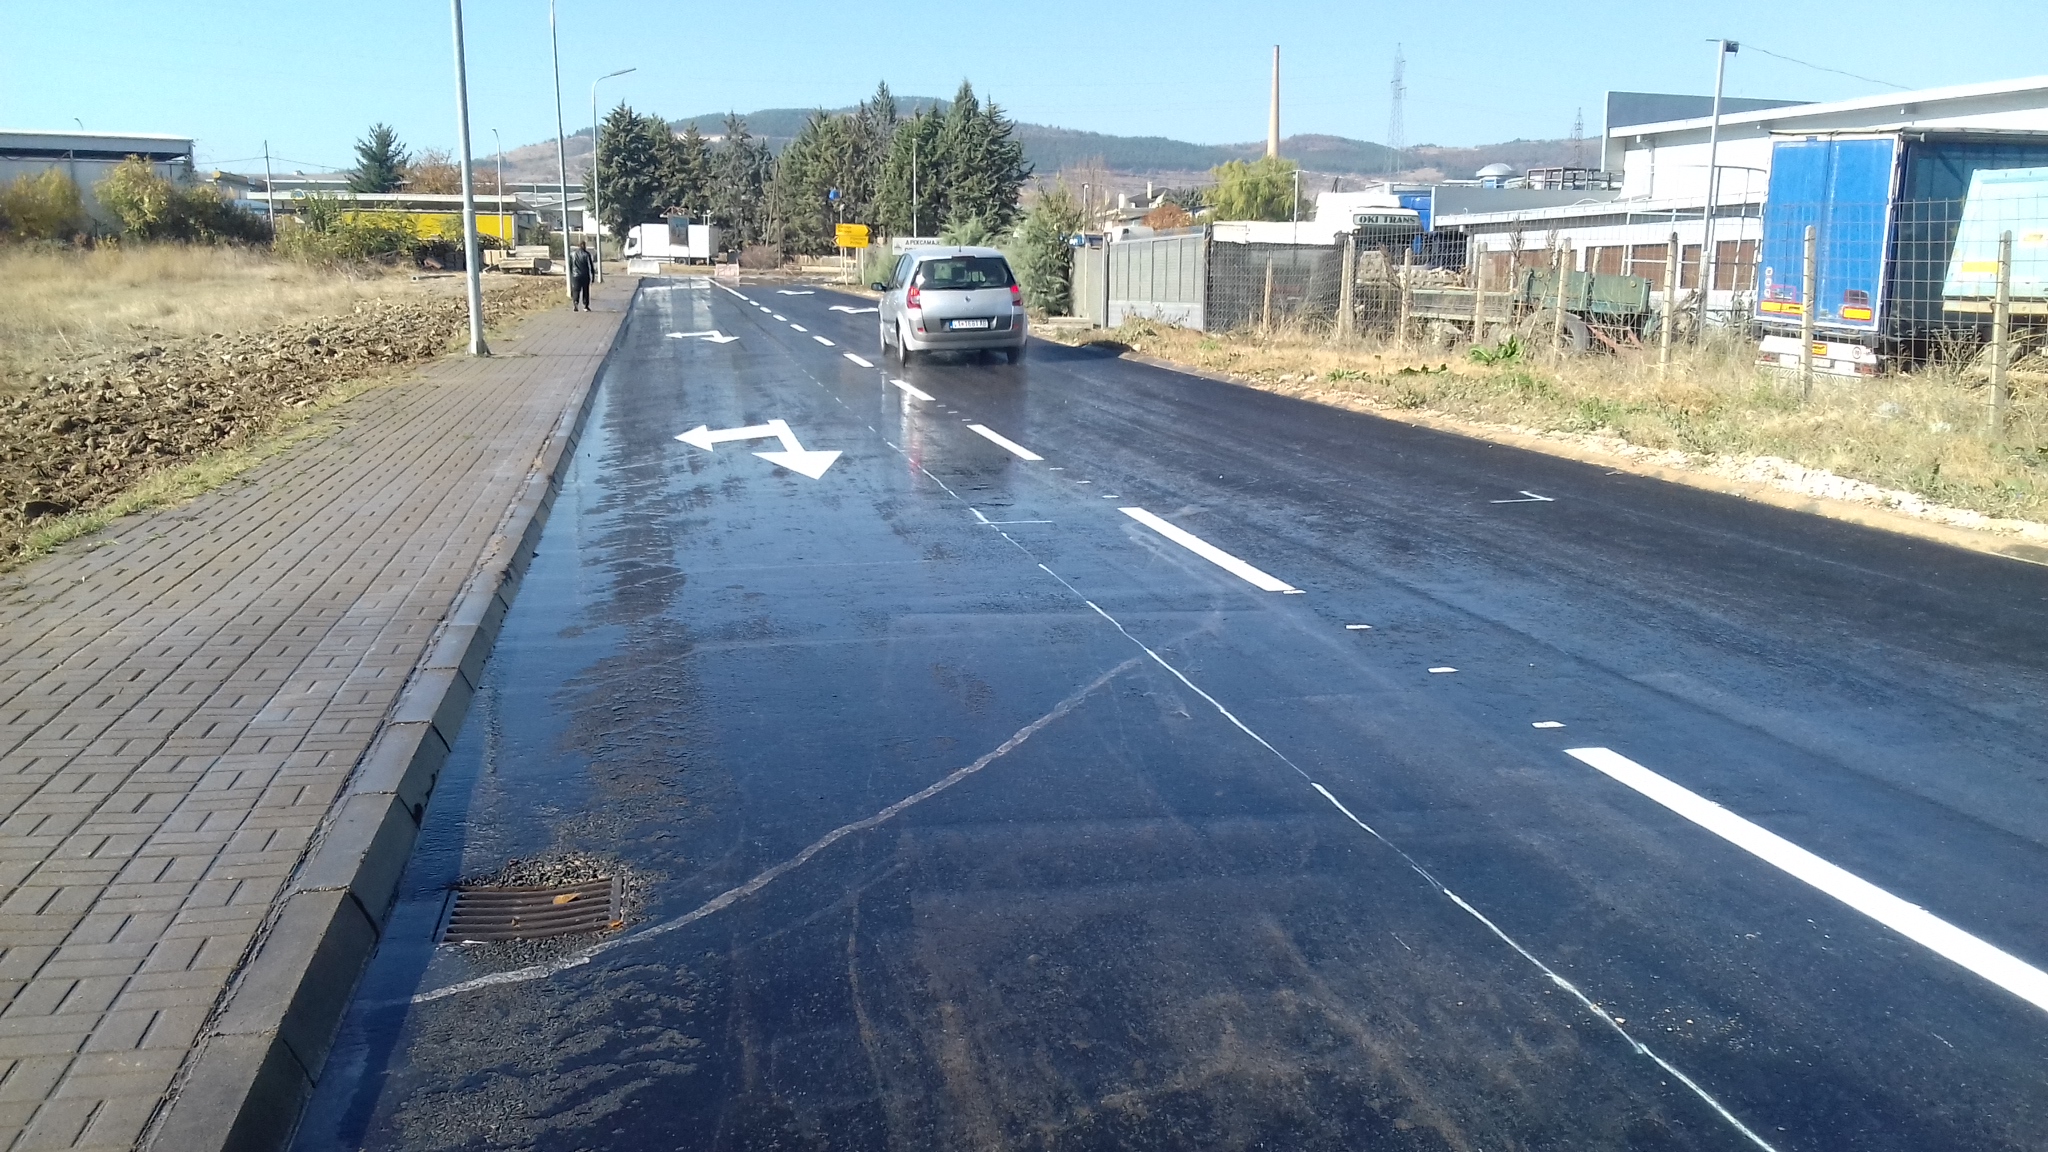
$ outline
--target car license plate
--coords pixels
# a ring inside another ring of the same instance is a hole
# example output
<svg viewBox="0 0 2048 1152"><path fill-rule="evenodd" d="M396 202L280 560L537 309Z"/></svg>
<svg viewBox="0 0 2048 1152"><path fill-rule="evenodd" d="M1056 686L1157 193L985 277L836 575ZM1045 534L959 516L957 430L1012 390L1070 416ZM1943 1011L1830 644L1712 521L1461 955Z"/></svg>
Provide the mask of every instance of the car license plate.
<svg viewBox="0 0 2048 1152"><path fill-rule="evenodd" d="M991 326L992 320L985 318L976 319L959 319L947 321L948 330L985 330Z"/></svg>

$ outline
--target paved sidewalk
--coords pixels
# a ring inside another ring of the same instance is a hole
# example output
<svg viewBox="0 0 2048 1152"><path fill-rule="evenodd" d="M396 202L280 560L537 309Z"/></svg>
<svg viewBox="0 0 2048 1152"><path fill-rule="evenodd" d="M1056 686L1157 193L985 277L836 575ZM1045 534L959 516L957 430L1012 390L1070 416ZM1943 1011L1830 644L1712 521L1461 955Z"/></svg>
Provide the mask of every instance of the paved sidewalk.
<svg viewBox="0 0 2048 1152"><path fill-rule="evenodd" d="M0 1017L0 1152L66 1148L129 1149L137 1145L319 828L531 477L544 444L608 352L634 282L623 278L597 294L598 314L545 313L532 318L488 360L450 359L345 405L346 425L183 507L130 518L0 581Z"/></svg>

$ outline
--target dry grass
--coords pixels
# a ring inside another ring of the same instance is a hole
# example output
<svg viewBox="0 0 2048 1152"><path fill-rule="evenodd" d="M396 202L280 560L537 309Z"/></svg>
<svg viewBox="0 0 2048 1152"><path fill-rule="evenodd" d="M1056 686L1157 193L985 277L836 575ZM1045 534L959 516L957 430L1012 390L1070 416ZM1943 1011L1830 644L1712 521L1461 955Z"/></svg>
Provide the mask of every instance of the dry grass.
<svg viewBox="0 0 2048 1152"><path fill-rule="evenodd" d="M342 271L299 265L246 249L161 245L79 251L44 247L0 248L0 377L11 392L27 379L66 363L127 350L150 341L265 330L294 320L349 312L356 302L407 291L445 291L442 283L415 283L403 272Z"/></svg>
<svg viewBox="0 0 2048 1152"><path fill-rule="evenodd" d="M1117 342L1158 358L1225 374L1254 386L1362 410L1430 413L1468 424L1577 436L1590 444L1621 442L1686 458L1681 466L1729 469L1755 458L1775 458L1995 517L2048 521L2048 375L2035 363L2016 373L2015 400L2004 439L1987 437L1988 395L1981 369L1943 366L1860 381L1818 376L1813 399L1802 405L1796 379L1754 366L1754 344L1733 340L1678 352L1668 375L1658 373L1654 352L1569 356L1537 353L1501 364L1476 364L1466 348L1405 348L1370 339L1340 341L1312 332L1212 335L1139 321L1117 331L1082 337Z"/></svg>

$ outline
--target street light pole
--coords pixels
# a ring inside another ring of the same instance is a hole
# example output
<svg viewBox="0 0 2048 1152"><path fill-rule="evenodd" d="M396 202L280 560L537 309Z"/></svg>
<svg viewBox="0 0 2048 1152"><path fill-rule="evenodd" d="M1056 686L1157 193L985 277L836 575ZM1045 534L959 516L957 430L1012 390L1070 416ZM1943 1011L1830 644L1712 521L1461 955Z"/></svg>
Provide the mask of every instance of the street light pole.
<svg viewBox="0 0 2048 1152"><path fill-rule="evenodd" d="M566 180L566 149L562 107L558 39L556 28L555 0L550 0L550 30L558 129L558 170L562 224L563 260L563 272L565 279L565 293L574 298L573 280L569 260L570 246L569 210Z"/></svg>
<svg viewBox="0 0 2048 1152"><path fill-rule="evenodd" d="M496 151L496 174L494 188L497 197L499 237L502 244L510 245L507 235L504 206L503 161L502 141L498 129L492 129Z"/></svg>
<svg viewBox="0 0 2048 1152"><path fill-rule="evenodd" d="M599 127L596 98L597 86L603 80L633 72L637 68L630 67L605 74L593 81L591 88L591 120L593 130L591 172L591 207L586 218L595 226L591 229L596 245L596 258L594 264L595 281L602 284L602 221L598 210L601 203L601 181L599 167Z"/></svg>
<svg viewBox="0 0 2048 1152"><path fill-rule="evenodd" d="M1717 156L1726 60L1740 49L1737 41L1717 40L1717 66L1709 144L1706 204L1704 219L1702 251L1702 278L1700 288L1700 335L1705 336L1709 302L1717 269L1714 239L1718 184Z"/></svg>
<svg viewBox="0 0 2048 1152"><path fill-rule="evenodd" d="M466 71L461 0L451 0L458 121L458 134L470 344L469 351L472 356L489 356L490 352L485 341L480 278L480 248L476 227L476 210L466 86Z"/></svg>

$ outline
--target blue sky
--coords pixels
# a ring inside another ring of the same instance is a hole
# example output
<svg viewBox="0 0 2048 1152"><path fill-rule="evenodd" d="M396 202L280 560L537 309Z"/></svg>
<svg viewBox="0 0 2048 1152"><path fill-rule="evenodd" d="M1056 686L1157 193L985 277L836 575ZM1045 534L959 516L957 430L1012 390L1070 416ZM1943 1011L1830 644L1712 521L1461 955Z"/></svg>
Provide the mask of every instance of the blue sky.
<svg viewBox="0 0 2048 1152"><path fill-rule="evenodd" d="M1159 6L1075 2L852 6L825 3L685 4L619 0L560 0L565 111L571 127L588 120L590 79L613 68L638 67L600 93L671 117L726 109L849 104L885 78L899 94L949 95L964 76L1020 119L1119 134L1156 134L1215 144L1263 137L1270 45L1284 48L1283 129L1383 140L1388 126L1388 82L1397 41L1407 58L1407 143L1475 144L1567 134L1579 107L1596 134L1604 90L1710 91L1714 56L1705 39L1725 35L1780 54L1915 88L2048 72L2048 60L2021 30L2040 27L2040 0L1987 0L1965 4L1760 2L1535 5L1519 0L1363 5L1307 0L1273 7L1194 0ZM197 137L202 162L249 170L267 138L286 168L351 162L351 143L371 121L389 121L416 147L455 143L449 5L431 0L349 0L345 3L226 4L0 0L0 127L158 132ZM554 126L545 0L467 0L470 76L476 151L488 154L497 127L507 148L551 137ZM1828 99L1882 92L1881 86L1744 51L1730 64L1730 94Z"/></svg>

